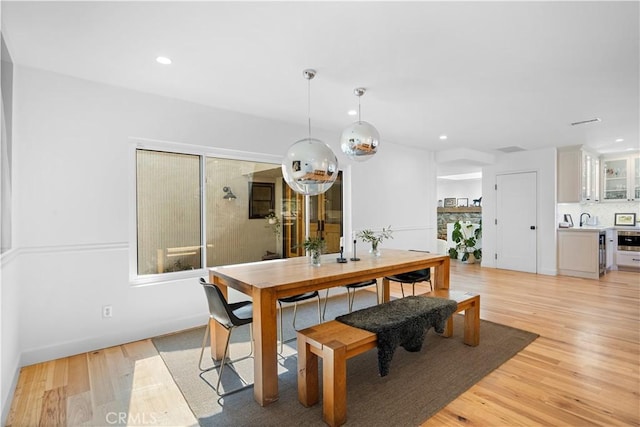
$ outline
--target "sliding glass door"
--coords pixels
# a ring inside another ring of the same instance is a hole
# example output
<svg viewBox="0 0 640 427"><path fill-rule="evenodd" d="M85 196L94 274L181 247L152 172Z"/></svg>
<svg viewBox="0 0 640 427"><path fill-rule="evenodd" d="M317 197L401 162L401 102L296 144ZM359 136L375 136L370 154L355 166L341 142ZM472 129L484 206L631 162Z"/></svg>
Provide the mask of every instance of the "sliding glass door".
<svg viewBox="0 0 640 427"><path fill-rule="evenodd" d="M340 249L340 238L342 234L343 212L342 185L342 172L339 172L337 179L331 188L325 193L315 196L310 196L308 211L305 201L305 197L292 191L287 185L283 182L283 223L284 227L283 242L283 251L286 257L293 257L305 255L302 245L305 238L305 225L308 216L309 224L309 236L314 237L320 237L326 241L326 253L337 253Z"/></svg>

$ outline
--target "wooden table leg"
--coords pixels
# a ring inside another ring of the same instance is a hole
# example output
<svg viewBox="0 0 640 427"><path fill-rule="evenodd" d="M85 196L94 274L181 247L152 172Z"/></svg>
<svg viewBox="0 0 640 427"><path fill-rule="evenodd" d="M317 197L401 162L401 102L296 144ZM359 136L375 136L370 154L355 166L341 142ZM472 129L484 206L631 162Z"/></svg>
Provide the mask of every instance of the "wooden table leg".
<svg viewBox="0 0 640 427"><path fill-rule="evenodd" d="M390 301L390 281L385 277L381 280L382 286L382 290L378 290L378 303L381 303ZM376 282L379 283L381 282Z"/></svg>
<svg viewBox="0 0 640 427"><path fill-rule="evenodd" d="M449 289L450 283L450 258L447 257L443 259L443 262L435 266L435 278L434 289Z"/></svg>
<svg viewBox="0 0 640 427"><path fill-rule="evenodd" d="M253 327L255 344L254 367L254 399L262 406L266 406L278 400L277 345L276 306L276 297L272 289L265 289L255 288L253 295Z"/></svg>

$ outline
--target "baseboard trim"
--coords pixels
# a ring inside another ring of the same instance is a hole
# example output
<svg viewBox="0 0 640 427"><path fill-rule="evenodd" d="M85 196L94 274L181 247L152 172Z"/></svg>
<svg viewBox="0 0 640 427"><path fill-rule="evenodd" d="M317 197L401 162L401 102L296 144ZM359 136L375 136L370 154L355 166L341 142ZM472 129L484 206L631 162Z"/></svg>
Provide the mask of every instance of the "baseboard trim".
<svg viewBox="0 0 640 427"><path fill-rule="evenodd" d="M44 347L23 350L20 367L80 354L137 341L147 339L166 334L172 333L206 324L207 315L203 313L198 313L187 317L171 320L173 321L160 324L156 324L136 330L132 330L125 333L117 333L95 337L88 337L76 340L72 340Z"/></svg>
<svg viewBox="0 0 640 427"><path fill-rule="evenodd" d="M8 418L15 393L20 372L20 368L22 365L21 360L17 360L15 366L14 373L11 384L7 393L5 396L1 396L1 401L4 403L1 409L0 425L5 426Z"/></svg>

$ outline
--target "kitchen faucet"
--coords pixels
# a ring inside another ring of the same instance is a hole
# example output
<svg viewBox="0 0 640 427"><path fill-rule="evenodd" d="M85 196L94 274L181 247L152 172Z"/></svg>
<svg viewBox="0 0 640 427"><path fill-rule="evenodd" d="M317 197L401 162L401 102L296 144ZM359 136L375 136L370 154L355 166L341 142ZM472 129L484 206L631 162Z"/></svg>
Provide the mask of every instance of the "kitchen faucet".
<svg viewBox="0 0 640 427"><path fill-rule="evenodd" d="M591 217L589 213L582 213L580 216L579 226L582 227L584 223L585 224L586 226L586 222L587 221L583 222L583 216L585 215L589 218Z"/></svg>

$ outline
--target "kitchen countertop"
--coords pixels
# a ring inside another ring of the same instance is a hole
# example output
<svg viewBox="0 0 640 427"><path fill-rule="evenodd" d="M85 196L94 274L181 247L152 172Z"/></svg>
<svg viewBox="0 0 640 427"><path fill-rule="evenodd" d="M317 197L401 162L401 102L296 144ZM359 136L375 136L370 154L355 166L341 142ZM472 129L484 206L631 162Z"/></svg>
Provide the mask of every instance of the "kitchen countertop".
<svg viewBox="0 0 640 427"><path fill-rule="evenodd" d="M567 231L590 232L596 232L604 231L608 229L614 229L618 231L640 231L640 226L584 226L580 227L575 225L574 227L564 228L558 227L558 231Z"/></svg>
<svg viewBox="0 0 640 427"><path fill-rule="evenodd" d="M587 232L598 232L613 228L614 227L608 226L587 226L577 227L573 226L575 227L563 228L558 227L558 231Z"/></svg>

